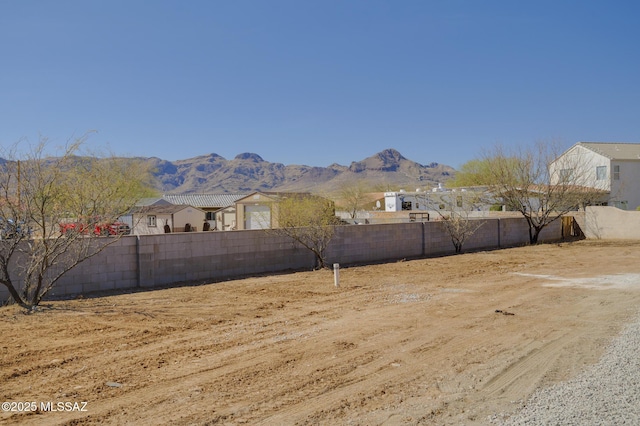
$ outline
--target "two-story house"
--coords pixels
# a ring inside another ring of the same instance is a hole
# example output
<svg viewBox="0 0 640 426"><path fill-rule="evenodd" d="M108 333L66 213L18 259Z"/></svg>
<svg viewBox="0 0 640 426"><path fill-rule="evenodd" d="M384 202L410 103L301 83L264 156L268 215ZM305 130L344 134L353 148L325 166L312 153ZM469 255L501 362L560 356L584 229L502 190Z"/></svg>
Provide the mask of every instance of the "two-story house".
<svg viewBox="0 0 640 426"><path fill-rule="evenodd" d="M579 185L603 191L604 195L599 204L613 206L625 210L632 210L640 206L640 143L614 143L592 142L578 142L550 164L551 175L557 178L564 175L571 174L576 176L575 182Z"/></svg>

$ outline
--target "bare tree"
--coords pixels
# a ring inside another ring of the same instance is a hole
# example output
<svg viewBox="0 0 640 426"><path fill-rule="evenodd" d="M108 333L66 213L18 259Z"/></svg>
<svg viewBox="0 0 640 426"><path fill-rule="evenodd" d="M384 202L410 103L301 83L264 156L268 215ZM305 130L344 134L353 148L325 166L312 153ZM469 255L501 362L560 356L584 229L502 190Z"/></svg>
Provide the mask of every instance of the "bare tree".
<svg viewBox="0 0 640 426"><path fill-rule="evenodd" d="M501 146L497 146L486 154L479 160L473 160L465 164L450 185L484 185L491 196L499 200L510 210L520 212L529 225L529 240L531 244L536 244L541 231L563 215L596 201L602 194L601 190L589 186L591 165L581 155L562 156L557 144L541 142L531 147L508 150Z"/></svg>
<svg viewBox="0 0 640 426"><path fill-rule="evenodd" d="M461 253L465 243L484 223L483 221L471 218L473 211L479 211L484 203L482 192L468 191L452 191L450 192L437 192L426 194L429 209L437 213L441 222L445 228L450 237L456 253Z"/></svg>
<svg viewBox="0 0 640 426"><path fill-rule="evenodd" d="M367 199L367 191L363 181L357 181L353 183L346 184L341 188L339 192L340 204L348 213L352 219L356 218L358 210L362 209L368 200Z"/></svg>
<svg viewBox="0 0 640 426"><path fill-rule="evenodd" d="M110 156L79 156L86 140L85 136L69 143L51 157L47 156L48 142L43 138L35 147L21 140L3 155L6 159L0 167L0 221L3 227L0 242L0 284L6 286L13 300L27 310L36 307L62 276L83 261L95 255L120 237L119 229L112 226L118 217L129 211L141 196L146 195L148 171L142 162Z"/></svg>
<svg viewBox="0 0 640 426"><path fill-rule="evenodd" d="M275 226L270 232L288 237L313 253L316 259L316 268L326 268L325 252L328 245L335 233L335 226L339 224L339 220L335 215L334 203L325 198L308 194L289 194L276 204L277 218Z"/></svg>

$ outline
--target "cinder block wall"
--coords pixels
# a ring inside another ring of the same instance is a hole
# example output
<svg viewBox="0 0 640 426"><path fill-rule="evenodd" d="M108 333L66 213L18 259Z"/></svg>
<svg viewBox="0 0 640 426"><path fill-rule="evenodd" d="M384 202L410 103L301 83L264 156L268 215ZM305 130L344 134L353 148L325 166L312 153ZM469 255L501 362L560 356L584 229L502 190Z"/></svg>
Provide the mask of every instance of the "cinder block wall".
<svg viewBox="0 0 640 426"><path fill-rule="evenodd" d="M244 231L220 232L178 233L163 235L141 236L139 244L140 274L140 287L152 287L181 282L212 280L229 277L294 269L312 268L315 261L312 253L298 248L287 238L264 231L242 230Z"/></svg>
<svg viewBox="0 0 640 426"><path fill-rule="evenodd" d="M123 237L114 241L98 254L83 261L64 275L55 285L49 293L50 296L59 296L109 290L132 288L137 286L138 276L136 237ZM3 284L0 288L0 304L8 299L9 293ZM17 286L21 287L21 276L11 276ZM15 260L19 263L24 261L18 255ZM53 267L51 273L57 272Z"/></svg>
<svg viewBox="0 0 640 426"><path fill-rule="evenodd" d="M222 232L195 232L123 237L95 256L80 264L65 275L50 293L52 297L101 291L142 287L148 288L185 282L215 280L254 274L298 269L312 269L315 264L315 257L310 251L292 243L290 239L261 229ZM326 253L328 263L358 264L419 257L452 254L454 249L450 236L441 222L379 224L338 227ZM524 219L516 218L482 219L482 225L464 244L463 251L498 248L528 244L528 227ZM561 239L561 222L556 221L542 231L540 242ZM0 286L0 302L8 299L8 292L4 286Z"/></svg>
<svg viewBox="0 0 640 426"><path fill-rule="evenodd" d="M526 220L519 218L500 218L499 223L500 247L518 246L518 245L529 244L529 228ZM539 236L539 242L552 241L560 239L562 233L561 218L544 227Z"/></svg>
<svg viewBox="0 0 640 426"><path fill-rule="evenodd" d="M327 261L331 263L352 264L372 262L421 256L423 252L424 238L422 223L403 223L401 224L380 224L349 226L341 226L336 229L336 233L327 250Z"/></svg>
<svg viewBox="0 0 640 426"><path fill-rule="evenodd" d="M499 233L501 219L484 219L476 221L480 223L479 228L475 228L475 232L470 236L463 246L463 251L469 251L487 249L492 249L506 246L505 244L501 244ZM449 243L452 247L453 245L450 238L449 239Z"/></svg>
<svg viewBox="0 0 640 426"><path fill-rule="evenodd" d="M95 291L101 291L132 288L137 286L138 276L136 237L122 237L107 247L103 251L81 263L64 275L50 292L51 296L58 296L72 294L80 294Z"/></svg>

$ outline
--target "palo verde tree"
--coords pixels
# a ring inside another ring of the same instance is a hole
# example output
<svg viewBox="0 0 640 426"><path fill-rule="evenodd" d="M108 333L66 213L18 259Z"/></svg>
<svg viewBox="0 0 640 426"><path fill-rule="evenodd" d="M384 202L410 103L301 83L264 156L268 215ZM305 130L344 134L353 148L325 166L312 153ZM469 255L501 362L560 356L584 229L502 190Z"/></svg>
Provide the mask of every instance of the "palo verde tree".
<svg viewBox="0 0 640 426"><path fill-rule="evenodd" d="M102 236L104 228L129 211L142 196L149 195L149 169L140 161L110 156L83 155L86 135L47 156L49 145L43 138L36 146L22 140L2 154L3 162L0 166L0 218L2 237L0 241L0 283L7 288L13 300L25 309L34 309L62 277L75 266L98 253L118 239L118 234L108 237ZM73 226L60 226L65 223Z"/></svg>
<svg viewBox="0 0 640 426"><path fill-rule="evenodd" d="M325 252L328 245L335 233L335 227L341 222L335 215L335 209L332 201L322 197L308 194L288 194L277 203L276 223L271 232L288 237L313 253L316 260L316 268L322 269L326 267Z"/></svg>
<svg viewBox="0 0 640 426"><path fill-rule="evenodd" d="M540 142L531 147L517 148L509 150L499 145L487 152L479 159L473 160L463 165L453 181L447 182L451 186L485 186L488 195L501 202L509 210L519 212L528 222L530 244L537 244L541 230L565 214L590 204L597 200L602 193L599 189L589 186L592 166L587 159L577 153L573 155L562 155L556 144L552 143Z"/></svg>

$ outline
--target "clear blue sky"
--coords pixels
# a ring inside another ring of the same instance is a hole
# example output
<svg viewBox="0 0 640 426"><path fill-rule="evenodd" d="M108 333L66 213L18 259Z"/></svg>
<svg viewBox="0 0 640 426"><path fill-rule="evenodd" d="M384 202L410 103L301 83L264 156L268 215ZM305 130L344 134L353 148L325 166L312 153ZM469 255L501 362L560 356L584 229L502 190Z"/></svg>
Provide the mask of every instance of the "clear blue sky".
<svg viewBox="0 0 640 426"><path fill-rule="evenodd" d="M242 152L253 152L272 162L326 166L332 163L347 165L391 147L421 164L436 162L457 167L479 154L482 147L559 139L568 147L578 141L640 142L640 1L364 0L224 0L190 1L94 0L0 0L0 143L4 147L24 137L36 142L40 134L57 144L94 129L89 145L108 145L116 154L177 160L216 152L229 160Z"/></svg>

